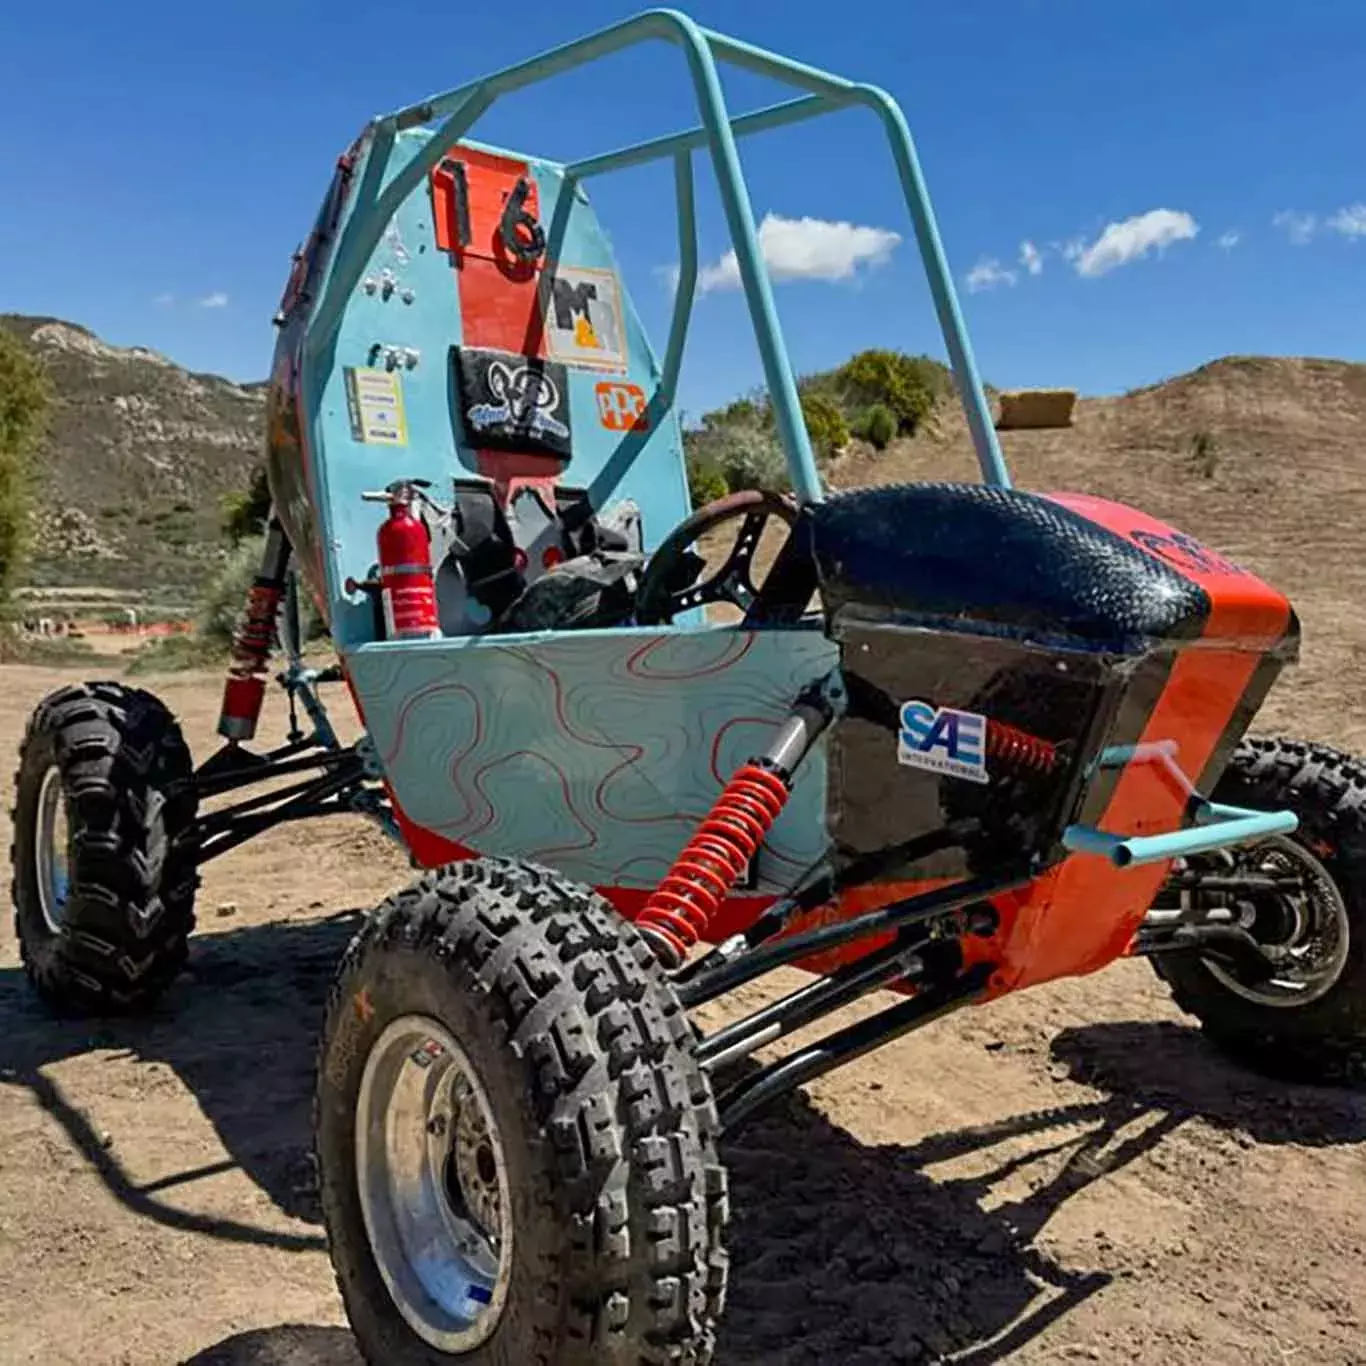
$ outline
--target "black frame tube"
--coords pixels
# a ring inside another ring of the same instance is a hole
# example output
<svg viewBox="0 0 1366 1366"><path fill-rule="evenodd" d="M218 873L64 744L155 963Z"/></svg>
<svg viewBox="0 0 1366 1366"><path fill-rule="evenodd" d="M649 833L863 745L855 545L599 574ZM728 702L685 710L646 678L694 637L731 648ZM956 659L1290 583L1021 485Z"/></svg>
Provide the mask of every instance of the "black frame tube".
<svg viewBox="0 0 1366 1366"><path fill-rule="evenodd" d="M1141 927L1129 952L1131 957L1150 957L1163 954L1196 953L1221 960L1249 974L1256 980L1265 980L1276 973L1278 963L1246 929L1231 924L1189 923L1176 922L1170 926Z"/></svg>
<svg viewBox="0 0 1366 1366"><path fill-rule="evenodd" d="M1033 873L1014 870L989 877L971 878L905 899L839 923L810 930L758 946L693 977L677 989L681 1004L690 1009L709 1001L769 971L802 958L882 933L896 931L1023 887L1032 880Z"/></svg>
<svg viewBox="0 0 1366 1366"><path fill-rule="evenodd" d="M923 941L890 945L798 989L775 1002L704 1037L694 1052L702 1066L715 1068L750 1053L894 981L919 977L924 965L917 962L917 950L923 946Z"/></svg>
<svg viewBox="0 0 1366 1366"><path fill-rule="evenodd" d="M358 770L325 775L306 785L280 807L242 816L225 831L212 833L206 843L200 845L196 858L197 865L201 865L279 823L337 812L344 812L348 809L341 801L328 801L337 798L349 788L359 788L363 780L363 771Z"/></svg>
<svg viewBox="0 0 1366 1366"><path fill-rule="evenodd" d="M760 1069L735 1084L720 1097L718 1104L722 1131L730 1133L764 1105L810 1081L964 1005L982 993L996 965L981 962L947 983L924 988L910 998L836 1032L832 1035Z"/></svg>
<svg viewBox="0 0 1366 1366"><path fill-rule="evenodd" d="M301 754L297 757L267 758L258 763L248 761L240 767L195 778L195 788L200 799L206 799L262 781L314 768L331 768L356 758L354 749L334 750L320 748L316 753Z"/></svg>
<svg viewBox="0 0 1366 1366"><path fill-rule="evenodd" d="M262 793L226 807L205 813L200 818L201 835L208 830L217 833L218 827L230 826L238 819L261 810L273 803L284 803L290 799L309 794L324 776L340 776L334 774L310 777L292 785ZM359 783L363 778L363 772L358 765L354 776Z"/></svg>

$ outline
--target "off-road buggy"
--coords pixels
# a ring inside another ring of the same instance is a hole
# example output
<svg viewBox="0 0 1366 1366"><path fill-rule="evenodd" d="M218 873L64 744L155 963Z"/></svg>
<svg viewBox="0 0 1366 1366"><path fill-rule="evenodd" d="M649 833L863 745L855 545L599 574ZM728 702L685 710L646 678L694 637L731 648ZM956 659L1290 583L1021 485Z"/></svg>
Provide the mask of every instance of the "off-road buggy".
<svg viewBox="0 0 1366 1366"><path fill-rule="evenodd" d="M59 1005L99 1011L147 1006L185 962L199 866L279 822L345 811L372 816L428 871L370 915L344 957L325 1018L317 1071L316 1142L329 1244L349 1318L370 1363L706 1362L726 1289L727 1186L717 1141L767 1102L954 1009L1143 954L1216 1041L1255 1066L1320 1080L1353 1068L1366 1037L1362 770L1344 755L1243 734L1299 638L1285 597L1213 550L1137 511L1084 495L1018 492L1007 476L909 133L889 95L771 55L660 10L371 123L341 160L281 302L269 404L270 531L224 693L221 749L196 768L175 721L155 698L110 682L60 689L32 717L18 778L14 894L23 956L36 987ZM853 106L881 121L902 186L981 467L982 481L822 491L735 150L739 137ZM698 275L692 162L711 154L795 495L747 491L691 509L674 394ZM680 47L701 109L701 127L567 166L495 149L467 136L496 98L646 39ZM663 362L650 350L585 187L598 175L657 158L672 159L678 198L678 285ZM809 983L708 1035L687 1013L785 964L809 969ZM801 92L790 101L732 118L720 95L718 60L778 78ZM252 748L269 659L278 636L292 731L282 748ZM879 988L901 1000L761 1064L756 1052ZM315 672L299 653L297 584L314 599L340 662ZM338 743L319 697L342 681L364 721L360 743ZM753 572L764 527L783 539L766 574ZM721 530L731 541L718 566L692 548ZM740 620L718 623L705 609L724 601Z"/></svg>

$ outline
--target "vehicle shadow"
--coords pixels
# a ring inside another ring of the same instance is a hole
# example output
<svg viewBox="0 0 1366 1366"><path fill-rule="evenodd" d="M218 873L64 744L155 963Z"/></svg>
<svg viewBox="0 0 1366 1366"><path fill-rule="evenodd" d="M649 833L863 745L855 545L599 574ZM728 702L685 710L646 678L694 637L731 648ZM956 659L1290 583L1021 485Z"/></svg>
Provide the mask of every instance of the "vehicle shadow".
<svg viewBox="0 0 1366 1366"><path fill-rule="evenodd" d="M1323 1087L1267 1079L1222 1056L1197 1028L1172 1021L1099 1023L1062 1030L1051 1042L1051 1057L1066 1068L1071 1078L1111 1095L1127 1097L1138 1105L1184 1119L1196 1117L1218 1127L1239 1131L1258 1143L1321 1146L1356 1143L1366 1138L1366 1085Z"/></svg>
<svg viewBox="0 0 1366 1366"><path fill-rule="evenodd" d="M1193 1116L1242 1129L1259 1142L1356 1142L1366 1135L1366 1096L1272 1084L1225 1064L1193 1030L1163 1022L1082 1026L1059 1034L1052 1055L1096 1091L1095 1098L903 1144L869 1145L856 1140L799 1092L757 1117L725 1149L732 1175L731 1288L717 1356L718 1366L880 1366L949 1360L964 1366L989 1366L1029 1342L1110 1282L1105 1270L1065 1270L1033 1246L1039 1230L1078 1191L1124 1167ZM190 971L152 1018L89 1024L53 1018L32 996L17 970L0 971L0 1083L30 1089L121 1202L145 1218L228 1241L298 1249L322 1248L309 1145L315 1037L333 971L360 913L346 913L204 935L194 942ZM227 1154L221 1163L137 1185L84 1114L91 1097L68 1095L46 1070L50 1064L93 1049L114 1049L173 1068L213 1125ZM235 1335L191 1357L192 1366L361 1366L347 1331L337 1328L288 1324ZM162 1192L236 1166L306 1228L290 1233L165 1204ZM1002 1184L1028 1166L1032 1180L1013 1183L1019 1198L1001 1200ZM932 1171L953 1162L967 1175Z"/></svg>
<svg viewBox="0 0 1366 1366"><path fill-rule="evenodd" d="M287 1232L191 1213L162 1199L163 1193L227 1169L240 1168L287 1215L310 1224L320 1223L311 1153L311 1109L316 1041L331 976L362 914L353 910L315 919L277 922L194 938L188 970L151 1014L139 1019L88 1020L57 1018L33 995L20 970L0 971L0 1036L6 1040L0 1082L27 1087L64 1128L74 1144L118 1199L137 1213L168 1225L225 1240L296 1250L324 1247L320 1232ZM84 1111L92 1097L71 1096L45 1069L49 1064L94 1050L108 1050L168 1066L188 1089L216 1131L227 1156L223 1162L170 1175L149 1184L135 1184Z"/></svg>

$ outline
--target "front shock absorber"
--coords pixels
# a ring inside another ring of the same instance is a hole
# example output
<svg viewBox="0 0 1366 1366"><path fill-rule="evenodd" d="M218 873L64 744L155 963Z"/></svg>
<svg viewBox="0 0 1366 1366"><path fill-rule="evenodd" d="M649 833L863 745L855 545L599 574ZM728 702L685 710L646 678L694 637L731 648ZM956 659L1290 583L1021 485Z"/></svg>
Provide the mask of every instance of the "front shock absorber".
<svg viewBox="0 0 1366 1366"><path fill-rule="evenodd" d="M278 615L284 592L290 547L280 523L273 516L269 524L259 570L249 591L246 605L235 632L217 729L229 742L240 743L255 737L266 686L265 674L275 638Z"/></svg>
<svg viewBox="0 0 1366 1366"><path fill-rule="evenodd" d="M813 694L798 701L791 716L767 749L737 770L637 919L636 925L663 965L671 971L681 967L690 949L706 936L714 917L744 869L755 856L789 798L795 770L834 715L825 697Z"/></svg>

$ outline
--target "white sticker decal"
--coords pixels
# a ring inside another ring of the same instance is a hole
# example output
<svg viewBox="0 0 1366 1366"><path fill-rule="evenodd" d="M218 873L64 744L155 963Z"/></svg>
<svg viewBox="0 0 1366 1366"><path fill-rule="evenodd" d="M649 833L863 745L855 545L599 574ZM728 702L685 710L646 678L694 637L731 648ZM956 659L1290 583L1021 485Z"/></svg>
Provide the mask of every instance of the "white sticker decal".
<svg viewBox="0 0 1366 1366"><path fill-rule="evenodd" d="M570 266L561 266L542 276L542 304L548 353L551 358L572 366L601 370L624 371L627 365L627 350L619 284L616 274L610 270Z"/></svg>
<svg viewBox="0 0 1366 1366"><path fill-rule="evenodd" d="M986 766L986 718L982 715L946 707L936 707L921 700L911 700L901 706L898 745L898 760L901 764L979 783L989 782Z"/></svg>
<svg viewBox="0 0 1366 1366"><path fill-rule="evenodd" d="M346 367L345 377L349 416L353 439L363 443L406 447L408 441L400 376L389 371L362 367Z"/></svg>

